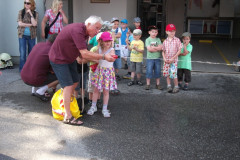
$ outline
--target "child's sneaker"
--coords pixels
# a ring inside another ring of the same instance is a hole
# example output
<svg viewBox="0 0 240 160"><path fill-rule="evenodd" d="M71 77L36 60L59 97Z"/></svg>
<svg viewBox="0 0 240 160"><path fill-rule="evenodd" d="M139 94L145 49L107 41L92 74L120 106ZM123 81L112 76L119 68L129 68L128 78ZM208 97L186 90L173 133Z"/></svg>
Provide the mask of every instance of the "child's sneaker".
<svg viewBox="0 0 240 160"><path fill-rule="evenodd" d="M141 86L144 84L140 81L137 81L137 83L140 87Z"/></svg>
<svg viewBox="0 0 240 160"><path fill-rule="evenodd" d="M96 105L98 109L102 109L102 100L98 99L100 100L97 100L97 104Z"/></svg>
<svg viewBox="0 0 240 160"><path fill-rule="evenodd" d="M122 77L125 79L131 79L131 74L127 74Z"/></svg>
<svg viewBox="0 0 240 160"><path fill-rule="evenodd" d="M131 81L126 85L131 86L135 84L134 81Z"/></svg>
<svg viewBox="0 0 240 160"><path fill-rule="evenodd" d="M116 80L119 81L121 80L121 77L118 75L116 75Z"/></svg>
<svg viewBox="0 0 240 160"><path fill-rule="evenodd" d="M182 85L183 84L179 83L178 84L179 89L182 89Z"/></svg>
<svg viewBox="0 0 240 160"><path fill-rule="evenodd" d="M110 114L109 110L102 110L102 113L105 118L109 118L111 113Z"/></svg>
<svg viewBox="0 0 240 160"><path fill-rule="evenodd" d="M172 87L170 86L167 87L167 92L169 92L169 93L173 91Z"/></svg>
<svg viewBox="0 0 240 160"><path fill-rule="evenodd" d="M188 85L185 84L183 88L183 90L188 90Z"/></svg>
<svg viewBox="0 0 240 160"><path fill-rule="evenodd" d="M163 89L161 85L156 85L156 89L161 90Z"/></svg>
<svg viewBox="0 0 240 160"><path fill-rule="evenodd" d="M124 69L127 70L128 69L128 65L126 64L125 63Z"/></svg>
<svg viewBox="0 0 240 160"><path fill-rule="evenodd" d="M96 111L97 113L97 107L95 107L91 106L89 110L87 112L88 115L93 115Z"/></svg>
<svg viewBox="0 0 240 160"><path fill-rule="evenodd" d="M175 93L179 92L179 88L178 87L174 87L172 91L172 93Z"/></svg>
<svg viewBox="0 0 240 160"><path fill-rule="evenodd" d="M92 105L92 100L88 100L90 101L86 104L86 107L90 108Z"/></svg>
<svg viewBox="0 0 240 160"><path fill-rule="evenodd" d="M145 90L150 90L150 85L146 85L145 88Z"/></svg>

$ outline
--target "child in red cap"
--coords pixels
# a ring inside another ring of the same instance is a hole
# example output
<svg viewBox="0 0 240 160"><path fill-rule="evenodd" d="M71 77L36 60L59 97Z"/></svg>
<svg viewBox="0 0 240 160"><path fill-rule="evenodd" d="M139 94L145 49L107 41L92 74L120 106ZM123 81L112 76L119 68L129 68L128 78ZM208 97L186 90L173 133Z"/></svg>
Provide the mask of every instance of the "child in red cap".
<svg viewBox="0 0 240 160"><path fill-rule="evenodd" d="M166 27L166 34L168 35L166 40L163 43L163 49L162 53L164 62L163 72L163 76L167 78L167 88L168 92L176 93L179 92L178 82L177 75L177 69L178 63L177 65L178 60L178 56L181 52L182 44L179 38L175 37L176 29L177 28L173 25L175 24L168 24ZM173 79L174 79L174 87L172 90L170 78Z"/></svg>
<svg viewBox="0 0 240 160"><path fill-rule="evenodd" d="M92 115L97 111L97 107L96 107L98 96L100 93L100 91L103 91L103 104L102 113L104 117L110 117L110 113L111 114L107 108L109 99L109 90L113 90L117 89L117 85L116 81L114 68L113 66L113 62L109 62L103 59L104 60L99 60L99 63L97 68L94 73L93 78L92 76L91 82L95 87L94 89L92 101L92 105L88 111L87 113L88 115ZM112 46L113 40L110 32L103 32L100 37L99 40L100 40L98 52L100 54L106 54L115 55L114 47L113 49Z"/></svg>

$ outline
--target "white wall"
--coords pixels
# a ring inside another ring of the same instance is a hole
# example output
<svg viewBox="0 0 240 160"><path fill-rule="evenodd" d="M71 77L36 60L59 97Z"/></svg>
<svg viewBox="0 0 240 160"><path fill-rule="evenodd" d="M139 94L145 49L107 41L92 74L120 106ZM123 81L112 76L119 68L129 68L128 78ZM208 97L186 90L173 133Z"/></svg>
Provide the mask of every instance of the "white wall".
<svg viewBox="0 0 240 160"><path fill-rule="evenodd" d="M0 44L0 53L4 52L8 53L12 56L19 56L19 45L17 31L17 21L18 11L22 9L24 5L23 4L24 1L22 0L12 0L11 2L11 4L15 4L13 5L7 5L7 7L5 7L7 2L8 4L9 2L4 0L0 0L0 10L1 16L0 14L1 19L0 32L1 37Z"/></svg>
<svg viewBox="0 0 240 160"><path fill-rule="evenodd" d="M3 7L0 7L0 18L1 22L0 29L0 37L1 35L0 42L0 53L5 52L6 52L4 47L5 45L5 41L3 37L5 36L4 31L5 33L5 24L2 23L6 23L1 20L4 20L5 16L4 13L5 11ZM3 4L3 0L0 0L0 6L1 6L5 5Z"/></svg>
<svg viewBox="0 0 240 160"><path fill-rule="evenodd" d="M221 0L220 2L219 17L234 17L234 0Z"/></svg>
<svg viewBox="0 0 240 160"><path fill-rule="evenodd" d="M192 4L190 9L188 5L188 7L187 16L190 17L218 17L219 15L219 5L217 5L213 8L212 9L212 5L215 0L202 0L202 9L195 4L194 0L192 0Z"/></svg>
<svg viewBox="0 0 240 160"><path fill-rule="evenodd" d="M94 15L100 16L105 22L106 20L110 21L112 17L117 17L121 19L124 18L129 18L129 20L134 18L136 15L137 4L137 0L133 0L129 1L125 0L110 0L110 3L91 3L90 0L73 0L73 21L76 22L84 22L89 16ZM130 7L131 5L131 9Z"/></svg>
<svg viewBox="0 0 240 160"><path fill-rule="evenodd" d="M130 25L133 23L133 19L137 16L137 0L128 0L126 6L127 4L127 14L126 12L127 16L126 17Z"/></svg>
<svg viewBox="0 0 240 160"><path fill-rule="evenodd" d="M176 27L176 36L179 37L183 33L184 29L184 8L185 8L184 4L184 0L177 0L179 1L171 0L167 0L166 9L166 24L174 24Z"/></svg>

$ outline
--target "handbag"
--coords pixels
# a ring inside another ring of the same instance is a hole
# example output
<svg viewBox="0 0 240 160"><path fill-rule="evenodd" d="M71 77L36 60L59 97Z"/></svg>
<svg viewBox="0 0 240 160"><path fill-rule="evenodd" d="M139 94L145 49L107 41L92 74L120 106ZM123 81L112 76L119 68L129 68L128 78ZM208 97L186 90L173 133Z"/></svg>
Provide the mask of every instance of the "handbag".
<svg viewBox="0 0 240 160"><path fill-rule="evenodd" d="M49 25L49 21L46 23L44 31L45 33L45 39L49 38L48 37L48 34L50 30L50 29L54 24L57 20L60 14L60 13L59 11L56 17L53 22Z"/></svg>
<svg viewBox="0 0 240 160"><path fill-rule="evenodd" d="M52 106L52 110L53 118L54 118L61 121L63 120L65 115L65 111L63 103L63 94L62 96L63 89L59 89L53 96L51 102ZM76 98L73 96L72 95L70 105L70 109L72 116L76 119L83 116L80 113L80 112Z"/></svg>

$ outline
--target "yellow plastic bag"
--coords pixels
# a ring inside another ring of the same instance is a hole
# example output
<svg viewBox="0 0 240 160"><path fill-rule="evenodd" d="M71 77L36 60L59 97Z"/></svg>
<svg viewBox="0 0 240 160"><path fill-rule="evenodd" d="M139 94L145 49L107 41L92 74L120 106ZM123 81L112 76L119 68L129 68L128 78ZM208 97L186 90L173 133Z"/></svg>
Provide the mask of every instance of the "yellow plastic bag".
<svg viewBox="0 0 240 160"><path fill-rule="evenodd" d="M64 119L65 111L63 103L63 97L62 93L63 91L64 90L60 89L53 95L51 102L52 106L52 113L54 118L58 120L62 120ZM70 109L72 116L76 119L80 117L82 117L82 114L81 116L80 112L76 98L74 96L71 98Z"/></svg>

